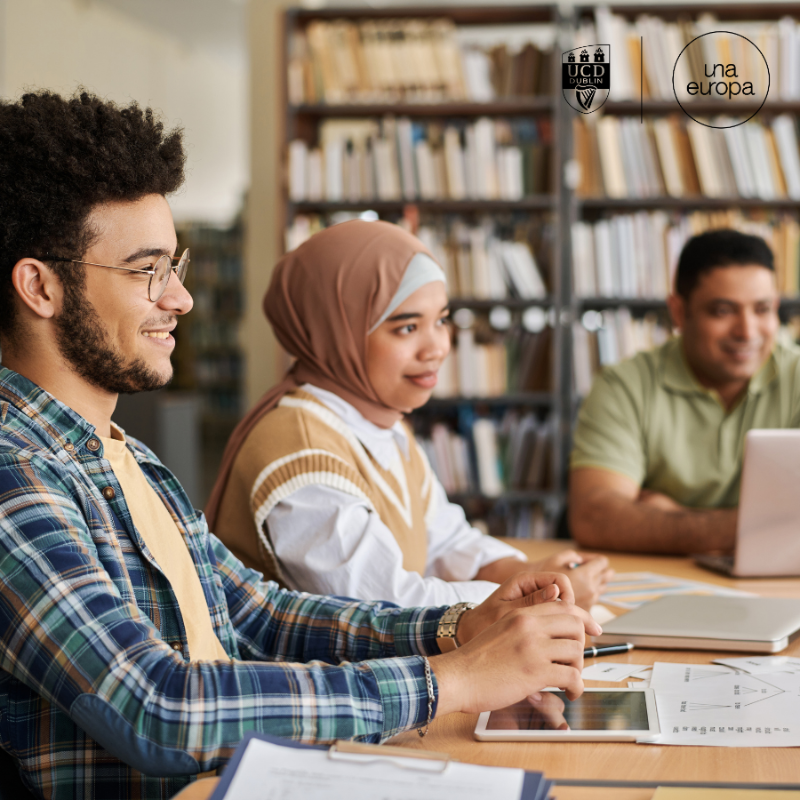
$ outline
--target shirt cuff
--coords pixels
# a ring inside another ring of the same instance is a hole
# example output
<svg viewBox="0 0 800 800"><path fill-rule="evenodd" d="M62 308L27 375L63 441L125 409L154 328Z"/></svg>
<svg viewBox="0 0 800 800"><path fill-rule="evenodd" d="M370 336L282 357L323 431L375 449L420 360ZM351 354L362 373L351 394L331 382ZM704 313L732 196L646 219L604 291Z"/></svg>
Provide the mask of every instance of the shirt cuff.
<svg viewBox="0 0 800 800"><path fill-rule="evenodd" d="M436 641L436 633L439 621L449 606L427 608L410 608L399 610L393 631L395 652L398 657L429 655L438 655L440 651Z"/></svg>
<svg viewBox="0 0 800 800"><path fill-rule="evenodd" d="M403 658L383 659L364 663L375 675L383 710L383 729L381 736L381 742L409 729L423 726L428 719L428 691L423 658L415 655ZM435 698L432 713L434 717L438 706L438 685L435 674L431 671Z"/></svg>

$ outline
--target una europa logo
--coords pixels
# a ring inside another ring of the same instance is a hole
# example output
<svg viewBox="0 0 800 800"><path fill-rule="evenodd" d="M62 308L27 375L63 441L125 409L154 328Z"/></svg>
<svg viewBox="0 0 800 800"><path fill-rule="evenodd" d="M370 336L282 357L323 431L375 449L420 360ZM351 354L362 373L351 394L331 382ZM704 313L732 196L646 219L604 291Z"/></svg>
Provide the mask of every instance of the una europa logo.
<svg viewBox="0 0 800 800"><path fill-rule="evenodd" d="M707 127L728 128L737 126L752 118L763 107L770 89L770 72L766 57L754 42L743 35L730 31L713 31L701 35L688 43L678 56L673 71L673 90L677 101L684 112L696 122ZM716 107L714 116L700 116L691 105L696 100L713 102Z"/></svg>
<svg viewBox="0 0 800 800"><path fill-rule="evenodd" d="M562 92L569 105L577 111L586 114L594 112L604 104L610 92L610 44L584 45L562 53Z"/></svg>

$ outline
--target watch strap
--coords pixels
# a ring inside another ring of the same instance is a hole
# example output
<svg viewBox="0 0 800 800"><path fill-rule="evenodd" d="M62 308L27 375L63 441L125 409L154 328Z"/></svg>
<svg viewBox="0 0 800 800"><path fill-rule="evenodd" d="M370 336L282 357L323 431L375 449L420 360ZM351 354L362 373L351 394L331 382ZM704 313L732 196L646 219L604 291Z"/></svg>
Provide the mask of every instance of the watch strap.
<svg viewBox="0 0 800 800"><path fill-rule="evenodd" d="M457 648L458 644L456 637L459 622L461 617L464 612L476 607L477 603L467 602L459 602L447 609L440 619L437 627L436 640L442 653L449 652Z"/></svg>

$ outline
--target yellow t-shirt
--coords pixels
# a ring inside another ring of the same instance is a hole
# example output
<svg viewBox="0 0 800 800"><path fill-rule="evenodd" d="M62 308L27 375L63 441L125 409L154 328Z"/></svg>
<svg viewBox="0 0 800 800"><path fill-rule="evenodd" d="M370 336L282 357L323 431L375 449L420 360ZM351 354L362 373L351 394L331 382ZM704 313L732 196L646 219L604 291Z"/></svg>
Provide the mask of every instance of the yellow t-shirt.
<svg viewBox="0 0 800 800"><path fill-rule="evenodd" d="M186 631L191 661L229 659L213 628L207 602L190 552L173 518L158 495L148 482L138 463L127 447L122 433L112 426L112 438L101 437L105 458L109 461L121 488L135 526L175 593Z"/></svg>

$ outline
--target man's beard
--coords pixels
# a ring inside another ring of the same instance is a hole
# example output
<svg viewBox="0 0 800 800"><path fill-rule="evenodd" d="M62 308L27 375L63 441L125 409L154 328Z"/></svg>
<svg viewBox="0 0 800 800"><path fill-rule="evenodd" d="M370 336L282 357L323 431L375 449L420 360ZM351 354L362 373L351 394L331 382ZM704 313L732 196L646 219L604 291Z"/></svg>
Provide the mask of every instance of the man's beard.
<svg viewBox="0 0 800 800"><path fill-rule="evenodd" d="M142 359L134 359L128 363L108 342L108 333L94 306L83 295L83 286L70 281L62 281L64 290L63 308L55 321L58 345L61 352L78 374L96 387L115 394L151 391L162 388L172 380L172 374L165 376L149 368Z"/></svg>

